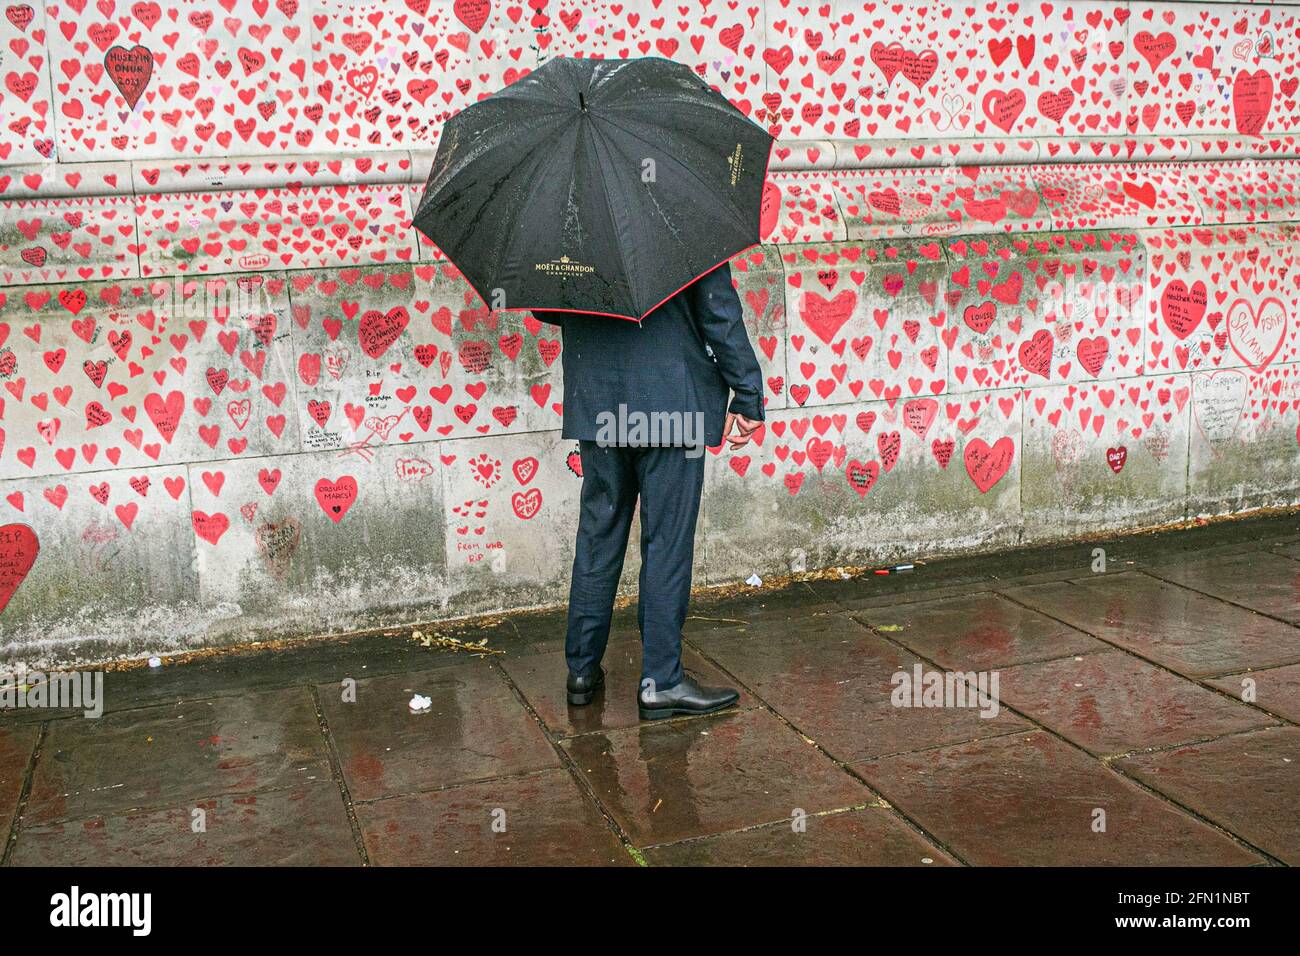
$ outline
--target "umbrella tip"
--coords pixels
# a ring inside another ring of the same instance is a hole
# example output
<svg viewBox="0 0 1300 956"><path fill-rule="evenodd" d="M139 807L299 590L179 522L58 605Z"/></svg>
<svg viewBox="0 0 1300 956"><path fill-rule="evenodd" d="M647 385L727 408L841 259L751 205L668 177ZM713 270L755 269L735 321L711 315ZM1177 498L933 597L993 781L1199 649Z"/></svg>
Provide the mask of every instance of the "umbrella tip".
<svg viewBox="0 0 1300 956"><path fill-rule="evenodd" d="M582 91L578 91L580 106L583 111L587 111L587 108L584 95Z"/></svg>

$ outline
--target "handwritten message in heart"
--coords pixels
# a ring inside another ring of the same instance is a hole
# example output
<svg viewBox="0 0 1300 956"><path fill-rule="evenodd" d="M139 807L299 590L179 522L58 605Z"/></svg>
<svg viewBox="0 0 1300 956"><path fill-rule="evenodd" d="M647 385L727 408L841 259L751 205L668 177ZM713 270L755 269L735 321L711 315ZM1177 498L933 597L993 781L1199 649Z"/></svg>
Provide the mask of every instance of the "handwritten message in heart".
<svg viewBox="0 0 1300 956"><path fill-rule="evenodd" d="M31 527L21 524L0 525L0 613L4 610L31 569L39 553L39 543L35 532Z"/></svg>

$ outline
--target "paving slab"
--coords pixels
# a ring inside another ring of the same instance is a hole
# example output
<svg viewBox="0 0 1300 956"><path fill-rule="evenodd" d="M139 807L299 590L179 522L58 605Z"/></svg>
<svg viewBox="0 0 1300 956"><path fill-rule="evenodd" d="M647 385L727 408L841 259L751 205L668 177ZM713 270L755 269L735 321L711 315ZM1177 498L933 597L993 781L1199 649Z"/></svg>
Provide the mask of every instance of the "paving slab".
<svg viewBox="0 0 1300 956"><path fill-rule="evenodd" d="M1041 731L895 756L854 766L894 806L969 864L1000 866L1200 865L1205 866L1252 865L1264 859L1201 821L1153 795L1050 734ZM1098 810L1104 811L1105 832L1097 832Z"/></svg>
<svg viewBox="0 0 1300 956"><path fill-rule="evenodd" d="M943 597L965 594L991 587L994 581L993 575L987 570L980 572L962 570L951 576L946 570L936 575L927 568L918 568L910 571L882 574L869 573L844 579L829 578L809 582L809 586L817 593L835 601L840 607L852 610L894 604L932 600Z"/></svg>
<svg viewBox="0 0 1300 956"><path fill-rule="evenodd" d="M685 667L706 683L744 684L741 707L720 715L641 724L632 703L641 658L633 604L616 612L606 696L589 708L569 709L563 699L564 608L429 627L506 652L485 658L420 647L403 634L373 633L199 656L189 662L108 672L102 720L54 710L0 712L0 835L9 833L42 724L49 721L12 854L13 864L354 865L362 860L328 754L334 746L373 864L633 864L610 819L657 865L1250 864L1297 861L1299 723L1300 629L1284 621L1296 620L1297 520L1285 517L920 564L914 573L722 589L695 597L686 628ZM894 675L917 664L954 671L998 671L1003 709L992 721L973 708L894 708ZM1106 548L1109 573L1087 573L1093 546ZM428 714L411 715L407 702L415 691L434 698ZM549 726L578 767L567 770L545 732ZM356 680L357 703L343 702L341 681ZM1106 831L1092 832L1095 808L1106 809ZM193 833L194 810L206 813L206 833ZM492 829L497 809L504 811L505 833ZM318 699L333 739L320 731ZM1256 701L1239 703L1248 680Z"/></svg>
<svg viewBox="0 0 1300 956"><path fill-rule="evenodd" d="M1278 518L1244 519L1225 524L1172 528L1161 532L1123 535L1099 541L1083 541L945 558L919 563L913 571L883 575L868 573L847 578L826 577L809 580L806 585L815 591L852 609L938 598L1040 580L1060 580L1092 574L1096 548L1104 548L1108 573L1117 573L1155 561L1168 561L1173 554L1198 559L1208 554L1230 554L1257 550L1263 543L1280 547L1295 546L1295 519L1285 516Z"/></svg>
<svg viewBox="0 0 1300 956"><path fill-rule="evenodd" d="M1098 577L1125 571L1208 561L1224 561L1251 555L1259 556L1262 542L1259 538L1234 536L1221 539L1203 539L1197 544L1180 541L1177 536L1188 532L1178 531L1169 536L1161 535L1157 541L1137 544L1118 553L1106 542L1087 542L1088 547L1105 551L1106 571ZM1091 566L1082 570L1080 577L1097 574Z"/></svg>
<svg viewBox="0 0 1300 956"><path fill-rule="evenodd" d="M149 811L103 816L22 830L11 863L22 866L353 866L361 863L340 792L330 780L300 789L215 796ZM205 829L193 832L197 820Z"/></svg>
<svg viewBox="0 0 1300 956"><path fill-rule="evenodd" d="M32 753L39 736L39 726L29 723L19 724L0 724L0 848L6 840L19 805L23 785L29 766Z"/></svg>
<svg viewBox="0 0 1300 956"><path fill-rule="evenodd" d="M1271 521L1270 526L1262 527L1256 538L1260 547L1275 548L1300 545L1300 523L1293 516L1290 521Z"/></svg>
<svg viewBox="0 0 1300 956"><path fill-rule="evenodd" d="M884 807L869 807L861 809L817 815L805 819L803 832L796 832L789 821L705 838L648 848L643 855L652 866L884 866L939 867L959 865L946 853L939 849Z"/></svg>
<svg viewBox="0 0 1300 956"><path fill-rule="evenodd" d="M1273 545L1270 549L1272 552L1295 560L1300 560L1300 542L1291 542Z"/></svg>
<svg viewBox="0 0 1300 956"><path fill-rule="evenodd" d="M1300 664L1259 670L1209 679L1207 683L1243 700L1248 688L1257 707L1291 721L1300 723Z"/></svg>
<svg viewBox="0 0 1300 956"><path fill-rule="evenodd" d="M583 794L568 770L547 771L359 804L356 809L370 861L375 865L467 866L575 866L634 865L632 859L587 795Z"/></svg>
<svg viewBox="0 0 1300 956"><path fill-rule="evenodd" d="M638 848L791 819L798 810L807 813L865 805L874 799L871 791L834 764L781 721L764 710L748 710L695 719L646 724L639 728L581 735L562 742L599 801Z"/></svg>
<svg viewBox="0 0 1300 956"><path fill-rule="evenodd" d="M1300 562L1280 557L1269 558L1256 550L1233 555L1200 560L1185 559L1152 565L1151 571L1154 575L1181 585L1292 623L1300 623Z"/></svg>
<svg viewBox="0 0 1300 956"><path fill-rule="evenodd" d="M356 681L355 702L345 702L340 684L319 685L320 700L352 799L367 800L559 766L559 759L535 719L524 708L500 674L487 661L475 661L456 666ZM433 699L430 709L422 713L412 713L408 704L416 693Z"/></svg>
<svg viewBox="0 0 1300 956"><path fill-rule="evenodd" d="M513 624L519 635L519 639L506 648L507 653L513 656L532 653L547 653L564 649L567 626L567 607L562 607L528 611L501 619ZM615 609L611 622L611 641L620 638L631 638L639 640L636 605L632 604Z"/></svg>
<svg viewBox="0 0 1300 956"><path fill-rule="evenodd" d="M969 594L1032 583L1068 580L1093 574L1097 548L1104 547L1107 562L1105 574L1114 574L1144 566L1153 559L1168 561L1171 555L1199 557L1208 553L1236 554L1256 551L1260 542L1252 536L1237 541L1240 529L1218 527L1214 543L1206 543L1205 529L1184 529L1097 541L1081 541L1045 547L1021 548L993 553L947 558L919 564L913 570L882 575L870 572L845 578L826 577L807 581L808 587L850 609L874 608Z"/></svg>
<svg viewBox="0 0 1300 956"><path fill-rule="evenodd" d="M500 664L541 719L555 735L560 736L638 726L640 719L635 697L642 672L642 649L639 639L620 638L609 641L602 665L606 672L606 684L589 705L576 707L567 705L565 682L567 667L563 650L530 655L510 656L501 660ZM732 686L734 681L691 648L684 645L682 655L683 667L687 674L706 686ZM743 709L757 706L757 701L743 691L736 707Z"/></svg>
<svg viewBox="0 0 1300 956"><path fill-rule="evenodd" d="M986 578L972 584L941 585L930 582L924 586L885 588L879 589L864 587L852 597L840 592L839 604L841 609L856 610L900 606L918 602L927 602L944 598L964 596L974 591L994 587L994 579ZM824 582L814 582L814 586L820 590ZM880 576L879 581L886 577ZM893 576L906 576L902 574Z"/></svg>
<svg viewBox="0 0 1300 956"><path fill-rule="evenodd" d="M1122 651L1105 652L1009 668L1000 672L1001 701L1097 755L1111 755L1190 742L1277 723L1265 714Z"/></svg>
<svg viewBox="0 0 1300 956"><path fill-rule="evenodd" d="M391 636L368 634L303 642L284 647L243 649L171 663L159 668L136 667L105 674L105 711L113 711L178 700L244 694L255 690L337 681L459 665L485 659L485 655L473 655L465 651L423 646L410 638L410 626ZM438 631L468 643L486 640L488 649L513 648L521 643L507 618L494 624L478 627L439 627ZM431 628L426 625L418 627L427 633Z"/></svg>
<svg viewBox="0 0 1300 956"><path fill-rule="evenodd" d="M920 658L863 628L847 614L806 622L751 627L746 633L716 633L700 643L703 651L789 721L841 761L855 761L1027 729L1030 724L1004 710L985 718L976 707L900 707L894 706L895 674L913 675Z"/></svg>
<svg viewBox="0 0 1300 956"><path fill-rule="evenodd" d="M982 593L928 602L863 610L853 617L871 627L885 628L890 638L942 666L962 670L984 670L1102 650L1108 646L1077 630L992 592Z"/></svg>
<svg viewBox="0 0 1300 956"><path fill-rule="evenodd" d="M1006 589L1004 593L1018 601L1113 644L1132 651L1186 675L1195 677L1216 676L1253 668L1300 662L1300 629L1206 595L1135 571L1066 583L1045 584Z"/></svg>
<svg viewBox="0 0 1300 956"><path fill-rule="evenodd" d="M1119 766L1155 789L1194 810L1275 857L1291 865L1300 864L1300 727L1275 727L1157 753L1130 756L1117 762Z"/></svg>
<svg viewBox="0 0 1300 956"><path fill-rule="evenodd" d="M763 621L797 618L838 612L841 608L832 599L812 589L807 583L797 582L780 587L768 587L727 589L717 593L706 592L693 600L683 630L687 634Z"/></svg>
<svg viewBox="0 0 1300 956"><path fill-rule="evenodd" d="M1072 580L1090 572L1085 568L1073 568L1024 574L998 576L989 584L990 588L1002 592L1008 588L1032 584L1056 582ZM1118 573L1123 570L1134 570L1138 562L1124 562L1123 566L1112 565L1108 573Z"/></svg>
<svg viewBox="0 0 1300 956"><path fill-rule="evenodd" d="M0 726L14 727L25 724L37 725L45 721L68 717L75 718L85 718L86 707L55 707L51 706L33 707L25 706L0 709ZM99 697L105 711L109 709L108 705L110 682L105 674L104 691ZM59 673L72 673L72 671L63 671Z"/></svg>
<svg viewBox="0 0 1300 956"><path fill-rule="evenodd" d="M26 828L54 822L84 820L134 809L167 808L222 794L245 794L263 790L299 788L332 778L327 753L309 690L301 687L110 713L98 719L75 718L51 722L35 772L23 822Z"/></svg>
<svg viewBox="0 0 1300 956"><path fill-rule="evenodd" d="M1162 541L1159 546L1148 546L1140 551L1140 560L1124 563L1125 567L1117 567L1114 556L1104 542L1097 545L1106 552L1108 572L1113 573L1124 570L1133 570L1171 568L1207 563L1227 562L1253 556L1258 559L1261 555L1261 549L1268 543L1261 538L1240 539L1233 537L1224 540L1206 541L1195 547L1173 541ZM1087 572L1092 574L1092 569L1088 567Z"/></svg>

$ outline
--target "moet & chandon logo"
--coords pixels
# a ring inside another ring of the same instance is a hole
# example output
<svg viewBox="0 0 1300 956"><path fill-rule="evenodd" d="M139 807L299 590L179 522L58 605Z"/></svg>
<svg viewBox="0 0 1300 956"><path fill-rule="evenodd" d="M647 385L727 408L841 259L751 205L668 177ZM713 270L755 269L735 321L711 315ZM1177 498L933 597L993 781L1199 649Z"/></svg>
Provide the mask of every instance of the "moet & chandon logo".
<svg viewBox="0 0 1300 956"><path fill-rule="evenodd" d="M744 169L742 144L737 143L732 153L727 156L727 164L730 171L730 185L734 187L737 183L740 176Z"/></svg>
<svg viewBox="0 0 1300 956"><path fill-rule="evenodd" d="M571 259L566 255L562 255L559 259L535 263L535 270L544 272L549 275L555 275L563 277L574 275L581 275L595 272L595 267Z"/></svg>

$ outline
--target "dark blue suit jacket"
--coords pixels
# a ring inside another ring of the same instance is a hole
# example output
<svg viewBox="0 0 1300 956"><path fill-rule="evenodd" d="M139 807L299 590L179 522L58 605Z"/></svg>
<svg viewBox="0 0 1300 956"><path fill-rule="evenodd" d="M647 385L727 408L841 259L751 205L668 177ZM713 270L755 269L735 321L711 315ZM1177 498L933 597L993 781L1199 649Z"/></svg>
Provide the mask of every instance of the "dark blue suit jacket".
<svg viewBox="0 0 1300 956"><path fill-rule="evenodd" d="M702 414L705 446L720 445L727 410L754 420L764 419L761 372L743 321L741 302L732 283L730 266L726 262L665 301L638 324L622 318L534 309L535 318L562 328L562 364L564 381L563 438L597 441L602 411L617 416L620 404L629 412ZM691 443L662 438L648 444L675 445ZM728 389L734 394L728 407Z"/></svg>

